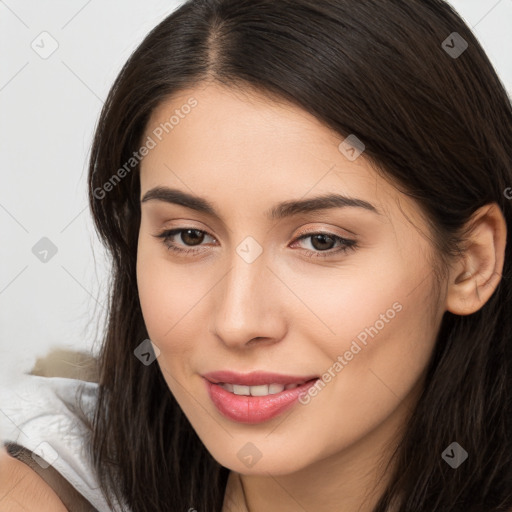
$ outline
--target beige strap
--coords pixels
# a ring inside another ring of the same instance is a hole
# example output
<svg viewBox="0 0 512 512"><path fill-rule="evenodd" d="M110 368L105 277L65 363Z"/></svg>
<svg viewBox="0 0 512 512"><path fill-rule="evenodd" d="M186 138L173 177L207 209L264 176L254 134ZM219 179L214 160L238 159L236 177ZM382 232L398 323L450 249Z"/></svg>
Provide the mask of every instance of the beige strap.
<svg viewBox="0 0 512 512"><path fill-rule="evenodd" d="M57 470L51 466L44 468L38 464L32 456L32 452L24 447L14 443L6 443L5 447L8 453L13 457L28 465L33 470L50 486L59 497L69 512L98 512Z"/></svg>

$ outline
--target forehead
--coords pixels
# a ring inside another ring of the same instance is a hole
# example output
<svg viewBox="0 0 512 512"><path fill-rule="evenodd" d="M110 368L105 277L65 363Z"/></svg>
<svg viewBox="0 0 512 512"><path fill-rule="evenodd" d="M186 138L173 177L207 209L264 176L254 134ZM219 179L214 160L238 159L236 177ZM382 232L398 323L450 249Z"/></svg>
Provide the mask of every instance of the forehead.
<svg viewBox="0 0 512 512"><path fill-rule="evenodd" d="M352 162L338 147L346 138L335 131L301 108L284 100L261 93L253 89L240 90L210 83L180 91L159 105L153 112L147 124L144 138L152 137L157 145L143 159L141 165L141 192L160 185L179 186L202 196L211 198L213 202L228 200L221 190L234 192L263 208L264 198L282 200L336 192L365 199L389 214L400 203L399 209L414 217L418 212L415 203L376 173L363 153Z"/></svg>
<svg viewBox="0 0 512 512"><path fill-rule="evenodd" d="M244 152L254 147L261 151L260 143L265 143L269 150L279 149L283 153L298 149L297 146L310 149L316 146L318 155L324 150L327 144L336 146L340 140L340 135L327 127L309 113L297 106L275 96L270 96L253 89L228 88L217 84L207 83L194 88L180 91L160 104L153 112L146 128L146 135L160 128L164 129L164 138L182 143L192 132L201 143L201 147L217 147L221 144L230 150L229 155L237 151L236 143L244 143ZM259 159L264 158L263 154L259 153ZM196 104L190 108L191 103ZM271 147L267 145L272 141ZM318 146L321 141L322 148Z"/></svg>

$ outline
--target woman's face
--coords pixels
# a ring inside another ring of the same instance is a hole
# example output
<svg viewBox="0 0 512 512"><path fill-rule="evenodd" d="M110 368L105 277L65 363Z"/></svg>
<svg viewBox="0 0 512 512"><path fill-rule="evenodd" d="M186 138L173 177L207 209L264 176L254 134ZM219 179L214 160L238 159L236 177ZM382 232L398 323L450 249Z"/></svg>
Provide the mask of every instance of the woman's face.
<svg viewBox="0 0 512 512"><path fill-rule="evenodd" d="M445 307L443 293L433 293L432 249L425 235L427 227L415 203L377 175L357 149L338 147L344 139L301 109L248 91L243 95L217 85L202 86L182 92L158 108L151 117L143 140L149 149L141 164L141 218L137 263L138 290L148 334L161 353L157 360L168 386L209 452L223 465L241 473L289 474L331 457L349 453L357 445L391 438L417 397ZM243 378L255 371L277 374L247 381ZM282 386L318 377L293 391ZM224 370L241 375L209 375ZM182 230L163 238L157 236L172 230ZM212 379L234 386L211 385ZM156 194L155 187L175 191ZM333 195L324 205L316 200Z"/></svg>

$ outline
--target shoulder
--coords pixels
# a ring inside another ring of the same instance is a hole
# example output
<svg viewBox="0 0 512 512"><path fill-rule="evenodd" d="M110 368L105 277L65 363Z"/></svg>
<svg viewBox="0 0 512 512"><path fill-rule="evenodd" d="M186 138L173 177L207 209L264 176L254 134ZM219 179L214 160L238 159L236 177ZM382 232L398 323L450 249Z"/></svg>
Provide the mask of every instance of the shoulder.
<svg viewBox="0 0 512 512"><path fill-rule="evenodd" d="M5 439L16 442L32 450L36 447L32 443L39 437L54 438L57 442L74 443L79 442L79 438L88 431L85 421L90 420L94 410L97 390L97 384L74 379L55 377L50 378L30 375L19 375L13 382L3 383L0 387L0 407L3 413L0 417L0 434Z"/></svg>
<svg viewBox="0 0 512 512"><path fill-rule="evenodd" d="M0 445L0 494L1 510L7 512L13 512L23 510L29 511L34 510L42 512L66 512L67 509L54 491L38 474L25 464L10 456L4 448Z"/></svg>

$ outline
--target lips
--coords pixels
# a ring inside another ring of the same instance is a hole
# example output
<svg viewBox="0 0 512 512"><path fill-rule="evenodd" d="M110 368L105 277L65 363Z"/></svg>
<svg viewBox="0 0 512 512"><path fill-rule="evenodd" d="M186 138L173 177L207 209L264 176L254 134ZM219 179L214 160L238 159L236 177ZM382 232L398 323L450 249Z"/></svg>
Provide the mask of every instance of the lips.
<svg viewBox="0 0 512 512"><path fill-rule="evenodd" d="M238 374L228 371L210 373L203 375L210 398L221 414L234 421L242 423L260 423L274 418L297 403L299 396L315 384L318 379L316 376L293 376L260 372L254 372L247 374Z"/></svg>
<svg viewBox="0 0 512 512"><path fill-rule="evenodd" d="M244 386L255 386L275 384L280 384L284 386L295 384L301 384L319 377L315 375L298 376L256 371L251 373L243 374L230 371L218 371L204 374L203 377L214 384L222 383L227 384L234 384Z"/></svg>

